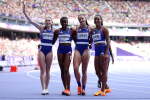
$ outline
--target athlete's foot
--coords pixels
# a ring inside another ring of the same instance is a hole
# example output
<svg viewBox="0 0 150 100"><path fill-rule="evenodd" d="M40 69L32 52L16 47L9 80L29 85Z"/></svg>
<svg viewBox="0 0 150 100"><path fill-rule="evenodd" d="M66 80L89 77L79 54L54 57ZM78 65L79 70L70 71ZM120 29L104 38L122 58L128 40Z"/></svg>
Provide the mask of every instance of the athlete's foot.
<svg viewBox="0 0 150 100"><path fill-rule="evenodd" d="M48 89L45 89L45 94L49 94Z"/></svg>
<svg viewBox="0 0 150 100"><path fill-rule="evenodd" d="M62 93L62 95L65 95L67 90L66 88Z"/></svg>
<svg viewBox="0 0 150 100"><path fill-rule="evenodd" d="M84 89L82 89L82 95L85 95L86 93Z"/></svg>
<svg viewBox="0 0 150 100"><path fill-rule="evenodd" d="M71 94L70 90L67 89L66 92L66 96L70 96Z"/></svg>
<svg viewBox="0 0 150 100"><path fill-rule="evenodd" d="M97 85L99 89L100 87L101 89L101 82L99 80Z"/></svg>
<svg viewBox="0 0 150 100"><path fill-rule="evenodd" d="M81 86L79 86L78 89L78 95L82 94L81 93Z"/></svg>
<svg viewBox="0 0 150 100"><path fill-rule="evenodd" d="M45 95L46 95L45 89L41 91L43 92L40 94Z"/></svg>
<svg viewBox="0 0 150 100"><path fill-rule="evenodd" d="M96 96L105 96L106 95L104 91L103 93L101 90L96 93L93 94Z"/></svg>
<svg viewBox="0 0 150 100"><path fill-rule="evenodd" d="M104 89L105 93L106 94L111 92L111 89L109 87L108 89Z"/></svg>

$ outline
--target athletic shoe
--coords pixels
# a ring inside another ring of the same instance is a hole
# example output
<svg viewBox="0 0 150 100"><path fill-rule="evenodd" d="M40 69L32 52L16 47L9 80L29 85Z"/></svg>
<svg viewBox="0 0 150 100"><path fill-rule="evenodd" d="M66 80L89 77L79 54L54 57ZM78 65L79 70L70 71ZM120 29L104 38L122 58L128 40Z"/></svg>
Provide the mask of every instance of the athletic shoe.
<svg viewBox="0 0 150 100"><path fill-rule="evenodd" d="M85 95L86 93L84 89L82 89L82 95Z"/></svg>
<svg viewBox="0 0 150 100"><path fill-rule="evenodd" d="M102 92L101 90L96 93L93 94L96 96L105 96L105 92Z"/></svg>
<svg viewBox="0 0 150 100"><path fill-rule="evenodd" d="M105 95L106 94L111 92L111 89L109 88L104 90L105 91Z"/></svg>
<svg viewBox="0 0 150 100"><path fill-rule="evenodd" d="M65 94L68 96L72 95L71 94L70 90L67 89Z"/></svg>
<svg viewBox="0 0 150 100"><path fill-rule="evenodd" d="M82 94L81 93L81 86L79 86L78 89L78 95Z"/></svg>
<svg viewBox="0 0 150 100"><path fill-rule="evenodd" d="M45 95L46 94L45 89L41 91L43 92L40 94Z"/></svg>
<svg viewBox="0 0 150 100"><path fill-rule="evenodd" d="M62 95L65 95L67 90L66 88L62 93Z"/></svg>
<svg viewBox="0 0 150 100"><path fill-rule="evenodd" d="M97 85L99 89L100 87L101 89L101 82L99 80Z"/></svg>
<svg viewBox="0 0 150 100"><path fill-rule="evenodd" d="M48 94L49 94L48 89L45 89L45 93Z"/></svg>

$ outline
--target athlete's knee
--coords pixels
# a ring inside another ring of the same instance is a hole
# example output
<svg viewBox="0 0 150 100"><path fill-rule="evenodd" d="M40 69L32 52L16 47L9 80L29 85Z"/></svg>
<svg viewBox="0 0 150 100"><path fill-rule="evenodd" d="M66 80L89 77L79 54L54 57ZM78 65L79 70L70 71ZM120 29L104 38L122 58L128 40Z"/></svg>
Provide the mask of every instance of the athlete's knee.
<svg viewBox="0 0 150 100"><path fill-rule="evenodd" d="M102 69L101 72L102 70L102 74L107 74L107 69Z"/></svg>
<svg viewBox="0 0 150 100"><path fill-rule="evenodd" d="M79 70L79 68L75 67L74 68L74 72L78 72Z"/></svg>
<svg viewBox="0 0 150 100"><path fill-rule="evenodd" d="M69 68L64 68L65 73L69 73Z"/></svg>
<svg viewBox="0 0 150 100"><path fill-rule="evenodd" d="M82 71L82 75L84 76L87 75L87 71Z"/></svg>
<svg viewBox="0 0 150 100"><path fill-rule="evenodd" d="M98 77L100 75L100 71L97 71L95 72Z"/></svg>
<svg viewBox="0 0 150 100"><path fill-rule="evenodd" d="M50 74L50 70L46 70L46 74Z"/></svg>
<svg viewBox="0 0 150 100"><path fill-rule="evenodd" d="M63 68L61 68L61 74L64 74L65 73L65 69Z"/></svg>
<svg viewBox="0 0 150 100"><path fill-rule="evenodd" d="M45 68L41 68L40 71L41 74L44 74L45 72Z"/></svg>

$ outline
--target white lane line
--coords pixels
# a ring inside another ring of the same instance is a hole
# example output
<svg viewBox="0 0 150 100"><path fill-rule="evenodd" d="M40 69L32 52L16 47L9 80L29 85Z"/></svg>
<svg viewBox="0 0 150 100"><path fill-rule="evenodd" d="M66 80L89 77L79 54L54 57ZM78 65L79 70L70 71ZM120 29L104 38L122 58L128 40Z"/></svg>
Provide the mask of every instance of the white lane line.
<svg viewBox="0 0 150 100"><path fill-rule="evenodd" d="M150 73L150 72L146 71L145 67L144 69L144 72Z"/></svg>
<svg viewBox="0 0 150 100"><path fill-rule="evenodd" d="M140 91L132 90L120 89L115 88L111 88L113 91L113 89L116 90L126 91L135 92L139 92L146 93L150 93L150 92ZM34 72L36 71L30 71L26 73L28 74L27 75L30 77L38 79L40 78L30 75L29 73ZM50 81L55 82L62 83L62 82L54 80L50 80ZM87 85L86 86L92 87L96 87L98 86ZM75 84L71 82L71 84L76 85L78 84ZM54 72L54 71L53 70L53 72Z"/></svg>
<svg viewBox="0 0 150 100"><path fill-rule="evenodd" d="M129 77L129 78L128 77L112 76L112 75L108 75L109 78L110 80L110 77L112 78L112 77L115 77L116 78L117 77L117 78L122 78L122 79L132 79L132 80L144 80L144 81L150 81L149 79L149 77L146 77L147 79L145 79L145 76L144 79L143 78L132 78L132 77ZM95 74L96 75L95 72L92 71L92 70L90 71L91 74ZM97 77L88 77L88 78L97 78ZM109 73L108 73L109 74ZM141 76L142 77L142 76Z"/></svg>

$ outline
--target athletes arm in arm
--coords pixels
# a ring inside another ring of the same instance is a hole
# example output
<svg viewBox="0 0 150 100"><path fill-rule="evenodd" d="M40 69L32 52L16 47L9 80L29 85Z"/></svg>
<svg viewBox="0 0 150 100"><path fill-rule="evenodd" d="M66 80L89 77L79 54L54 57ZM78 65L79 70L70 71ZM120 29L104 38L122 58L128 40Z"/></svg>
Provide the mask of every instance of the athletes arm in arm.
<svg viewBox="0 0 150 100"><path fill-rule="evenodd" d="M89 46L90 50L92 48L91 43L92 45L93 41L92 37L94 29L91 27L89 27L90 35Z"/></svg>
<svg viewBox="0 0 150 100"><path fill-rule="evenodd" d="M54 31L54 38L52 44L53 46L57 40L59 31L61 29L58 29Z"/></svg>
<svg viewBox="0 0 150 100"><path fill-rule="evenodd" d="M72 34L72 39L76 45L76 29L74 28L70 28L70 30Z"/></svg>

